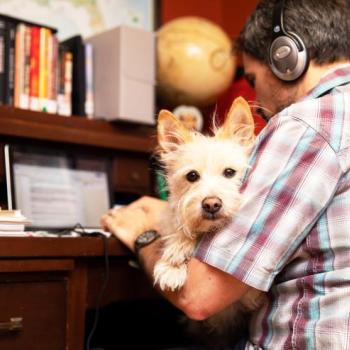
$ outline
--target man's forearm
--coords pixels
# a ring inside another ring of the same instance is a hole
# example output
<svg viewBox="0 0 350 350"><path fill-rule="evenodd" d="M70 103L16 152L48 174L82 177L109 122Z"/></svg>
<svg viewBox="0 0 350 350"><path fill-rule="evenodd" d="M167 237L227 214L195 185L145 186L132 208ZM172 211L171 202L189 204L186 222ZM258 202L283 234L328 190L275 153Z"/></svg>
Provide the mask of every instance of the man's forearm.
<svg viewBox="0 0 350 350"><path fill-rule="evenodd" d="M152 283L154 283L153 273L154 267L161 254L161 241L159 238L158 240L149 245L142 248L139 253L139 260L142 268ZM184 311L184 303L185 301L183 291L182 289L173 292L169 290L164 291L159 288L159 286L155 285L156 290L159 292L174 305L180 309Z"/></svg>
<svg viewBox="0 0 350 350"><path fill-rule="evenodd" d="M158 291L175 306L187 314L190 318L201 320L206 318L214 314L242 297L242 295L248 291L249 287L240 281L234 278L228 274L192 257L188 263L187 278L185 285L181 288L173 292L169 290L161 291L159 286L155 286ZM140 262L146 274L152 282L154 281L153 274L154 267L161 254L161 240L158 240L149 245L142 248L139 253Z"/></svg>
<svg viewBox="0 0 350 350"><path fill-rule="evenodd" d="M139 251L139 255L138 258L143 270L152 282L153 284L153 273L154 267L157 261L160 257L161 251L160 253L161 245L161 239L158 239L150 244L150 245L144 247Z"/></svg>

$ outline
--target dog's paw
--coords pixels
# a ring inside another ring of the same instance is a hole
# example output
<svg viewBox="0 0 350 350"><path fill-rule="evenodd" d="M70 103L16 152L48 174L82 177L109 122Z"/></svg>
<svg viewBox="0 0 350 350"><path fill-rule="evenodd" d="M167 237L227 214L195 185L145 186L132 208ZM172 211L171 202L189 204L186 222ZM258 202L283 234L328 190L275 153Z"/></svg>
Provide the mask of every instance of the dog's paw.
<svg viewBox="0 0 350 350"><path fill-rule="evenodd" d="M185 264L174 266L164 261L160 261L156 263L154 270L154 283L159 285L162 290L169 290L174 291L182 287L186 281L187 275L187 265Z"/></svg>

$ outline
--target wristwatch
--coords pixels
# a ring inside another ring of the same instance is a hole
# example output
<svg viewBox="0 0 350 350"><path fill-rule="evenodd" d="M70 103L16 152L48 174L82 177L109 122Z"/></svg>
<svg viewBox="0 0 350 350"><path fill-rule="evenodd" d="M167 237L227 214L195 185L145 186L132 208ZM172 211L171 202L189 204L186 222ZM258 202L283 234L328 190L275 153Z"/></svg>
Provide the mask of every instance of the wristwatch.
<svg viewBox="0 0 350 350"><path fill-rule="evenodd" d="M148 230L144 232L137 237L134 244L134 250L137 257L141 248L146 246L150 244L156 240L156 239L160 238L160 234L155 230Z"/></svg>

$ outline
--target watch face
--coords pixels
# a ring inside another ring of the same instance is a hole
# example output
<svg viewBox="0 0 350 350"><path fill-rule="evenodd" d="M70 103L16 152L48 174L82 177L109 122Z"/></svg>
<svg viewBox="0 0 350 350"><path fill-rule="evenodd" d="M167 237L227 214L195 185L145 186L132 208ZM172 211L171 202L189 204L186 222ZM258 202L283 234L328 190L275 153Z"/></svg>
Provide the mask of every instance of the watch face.
<svg viewBox="0 0 350 350"><path fill-rule="evenodd" d="M142 244L142 243L146 243L151 239L154 237L154 231L149 231L145 232L145 233L141 235L139 242Z"/></svg>
<svg viewBox="0 0 350 350"><path fill-rule="evenodd" d="M137 241L139 242L137 243L143 244L148 243L151 239L152 241L157 233L155 232L157 231L146 231L138 237Z"/></svg>
<svg viewBox="0 0 350 350"><path fill-rule="evenodd" d="M154 230L150 230L148 231L147 231L138 236L135 242L135 247L138 251L138 249L151 243L160 236L158 232Z"/></svg>

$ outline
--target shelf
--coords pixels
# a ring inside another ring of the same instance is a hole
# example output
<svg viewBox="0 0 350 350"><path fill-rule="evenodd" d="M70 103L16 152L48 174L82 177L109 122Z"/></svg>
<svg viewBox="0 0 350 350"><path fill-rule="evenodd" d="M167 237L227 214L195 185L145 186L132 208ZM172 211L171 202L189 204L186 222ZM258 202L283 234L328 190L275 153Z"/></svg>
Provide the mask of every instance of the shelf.
<svg viewBox="0 0 350 350"><path fill-rule="evenodd" d="M145 126L133 124L123 124L101 120L91 120L84 117L79 117L75 116L67 117L39 112L19 109L8 106L0 106L0 135L38 140L69 143L83 145L144 153L150 153L156 144L155 128L150 126Z"/></svg>
<svg viewBox="0 0 350 350"><path fill-rule="evenodd" d="M78 257L86 257L103 256L104 252L104 245L101 237L59 237L55 238L49 237L0 237L0 254L1 258L12 258L19 257L23 258L62 257L70 257L74 256ZM127 257L132 255L128 249L118 240L113 237L108 239L108 250L110 256L123 256Z"/></svg>

